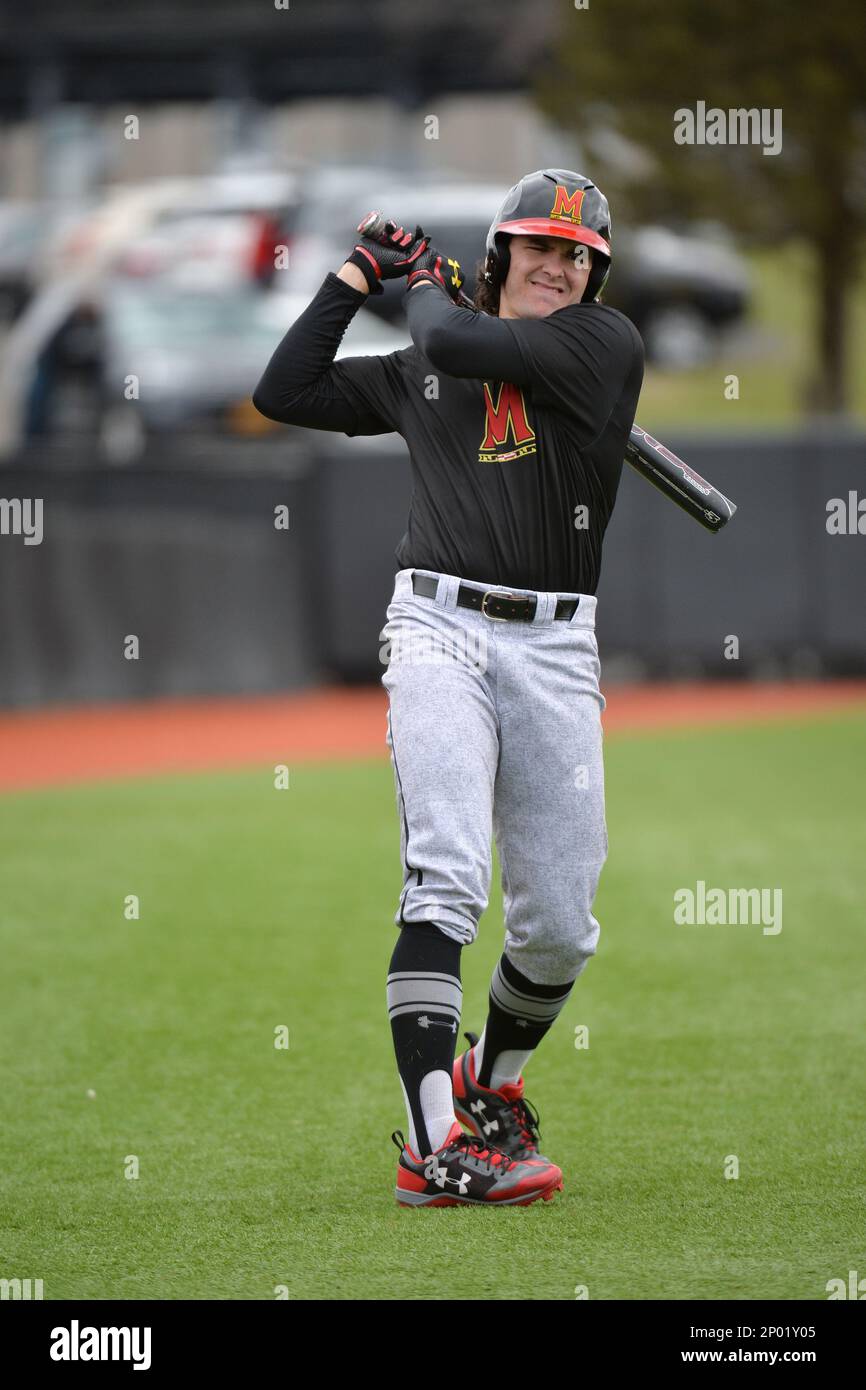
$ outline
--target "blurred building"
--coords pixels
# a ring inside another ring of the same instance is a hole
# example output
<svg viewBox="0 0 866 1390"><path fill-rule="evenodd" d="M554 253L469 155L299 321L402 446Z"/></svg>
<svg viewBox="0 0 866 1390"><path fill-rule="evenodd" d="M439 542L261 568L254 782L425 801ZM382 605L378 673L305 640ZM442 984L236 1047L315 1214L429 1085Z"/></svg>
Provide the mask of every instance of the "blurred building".
<svg viewBox="0 0 866 1390"><path fill-rule="evenodd" d="M498 179L550 157L551 132L526 95L532 70L552 37L553 0L524 5L511 0L478 0L470 7L447 0L430 9L406 5L397 0L290 2L283 8L256 0L197 0L126 8L101 0L82 0L71 7L60 0L36 0L36 4L8 12L0 41L0 196L19 198L78 194L96 182L209 172L232 154L343 159L376 157L389 164L473 171L486 167ZM139 118L139 138L128 139L127 117ZM574 157L574 145L562 137L561 159Z"/></svg>

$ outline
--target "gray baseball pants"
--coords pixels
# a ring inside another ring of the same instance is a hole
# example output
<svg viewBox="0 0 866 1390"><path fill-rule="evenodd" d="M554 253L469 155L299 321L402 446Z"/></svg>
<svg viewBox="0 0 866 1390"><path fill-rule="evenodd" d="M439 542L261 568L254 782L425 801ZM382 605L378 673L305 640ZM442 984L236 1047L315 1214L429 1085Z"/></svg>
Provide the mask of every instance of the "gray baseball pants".
<svg viewBox="0 0 866 1390"><path fill-rule="evenodd" d="M463 945L473 941L488 900L492 868L491 832L495 837L502 871L506 955L535 984L558 984L578 976L596 949L600 927L591 909L607 852L601 715L606 704L599 688L600 667L595 631L596 596L540 593L532 621L502 621L456 605L458 577L439 574L435 599L413 594L411 574L431 571L399 570L382 635L383 684L389 697L387 741L395 774L404 880L395 923L431 922ZM552 619L557 597L580 597L572 619ZM473 583L472 587L522 595L537 592Z"/></svg>

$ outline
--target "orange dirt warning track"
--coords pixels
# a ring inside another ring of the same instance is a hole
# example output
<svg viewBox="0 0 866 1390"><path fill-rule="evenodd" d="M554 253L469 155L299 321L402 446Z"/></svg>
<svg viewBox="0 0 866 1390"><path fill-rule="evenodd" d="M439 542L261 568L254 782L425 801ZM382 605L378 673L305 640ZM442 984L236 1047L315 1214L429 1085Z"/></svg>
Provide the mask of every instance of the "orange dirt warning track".
<svg viewBox="0 0 866 1390"><path fill-rule="evenodd" d="M116 778L232 768L265 763L388 757L385 740L387 697L380 687L329 689L272 697L188 699L15 711L0 714L0 789L7 790ZM605 734L646 730L793 718L861 706L866 713L866 680L753 684L699 683L612 686L606 690Z"/></svg>

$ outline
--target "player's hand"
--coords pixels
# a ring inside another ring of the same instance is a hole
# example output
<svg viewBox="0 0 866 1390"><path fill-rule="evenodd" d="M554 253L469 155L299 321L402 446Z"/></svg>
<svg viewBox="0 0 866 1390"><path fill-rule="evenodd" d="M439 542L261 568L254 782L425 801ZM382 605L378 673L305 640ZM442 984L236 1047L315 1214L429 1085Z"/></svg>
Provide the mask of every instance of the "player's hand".
<svg viewBox="0 0 866 1390"><path fill-rule="evenodd" d="M465 278L462 268L456 259L448 257L429 245L415 262L408 278L408 284L410 288L419 283L427 281L443 287L455 302L459 302Z"/></svg>
<svg viewBox="0 0 866 1390"><path fill-rule="evenodd" d="M383 219L377 214L370 213L359 225L358 232L368 228L374 218L379 229L375 236L362 235L347 260L362 272L371 293L382 293L382 281L404 277L412 270L429 245L429 239L418 225L413 233L397 226L393 221Z"/></svg>

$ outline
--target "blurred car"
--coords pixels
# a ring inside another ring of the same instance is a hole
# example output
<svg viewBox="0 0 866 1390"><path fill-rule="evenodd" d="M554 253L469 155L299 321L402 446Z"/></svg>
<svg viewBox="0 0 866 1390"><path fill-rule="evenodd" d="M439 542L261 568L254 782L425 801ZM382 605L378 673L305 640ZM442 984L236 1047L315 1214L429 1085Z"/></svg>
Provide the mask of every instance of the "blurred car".
<svg viewBox="0 0 866 1390"><path fill-rule="evenodd" d="M101 191L94 203L74 209L64 209L62 217L58 216L45 247L45 274L68 275L87 265L110 265L126 255L132 243L162 235L165 246L170 241L172 225L203 219L212 219L209 225L216 230L222 217L232 219L237 227L244 216L275 226L284 236L289 236L301 202L302 183L299 171L259 171L255 173L158 179L132 185L116 184Z"/></svg>
<svg viewBox="0 0 866 1390"><path fill-rule="evenodd" d="M503 198L502 186L454 179L435 183L420 181L413 187L408 180L396 181L393 172L375 169L323 169L308 181L306 196L295 221L288 275L276 277L275 288L312 297L329 270L337 271L351 248L351 240L360 219L375 208L412 230L417 223L432 234L436 243L460 261L467 274L467 293L473 290L476 264L483 259L485 239L490 222ZM406 284L398 280L384 283L383 294L369 297L370 312L392 323L403 319L402 299Z"/></svg>
<svg viewBox="0 0 866 1390"><path fill-rule="evenodd" d="M616 234L615 266L603 299L633 320L643 338L648 361L657 367L675 370L699 365L713 358L720 331L739 322L747 311L751 290L751 277L746 263L726 241L703 232L675 231L658 225L626 230Z"/></svg>
<svg viewBox="0 0 866 1390"><path fill-rule="evenodd" d="M217 291L252 281L269 282L274 272L274 248L280 237L279 225L267 214L241 213L178 213L161 216L152 228L121 252L116 261L115 271L125 276L147 279L171 274L173 283L187 288Z"/></svg>
<svg viewBox="0 0 866 1390"><path fill-rule="evenodd" d="M27 403L28 435L69 446L92 439L101 458L113 464L134 463L156 440L199 442L277 435L286 428L261 416L249 399L269 359L293 320L308 306L306 297L279 295L252 284L236 283L215 292L172 274L144 280L115 274L76 305L59 329L48 334L38 350ZM361 309L345 334L337 355L383 355L408 345L409 337Z"/></svg>
<svg viewBox="0 0 866 1390"><path fill-rule="evenodd" d="M637 229L619 228L615 231L614 268L603 300L631 318L644 338L649 362L675 370L705 362L716 352L719 331L740 320L747 310L751 282L745 262L721 236L712 236L702 229L693 231L651 226ZM376 207L412 230L418 222L441 248L457 258L465 269L467 293L472 293L478 268L484 257L487 232L503 196L502 186L450 179L438 183L399 181L374 171L330 170L311 181L296 220L289 273L277 279L277 286L312 297L328 270L337 270L348 252L354 228L365 213ZM384 285L382 295L370 296L369 311L391 322L402 322L403 283L395 280Z"/></svg>
<svg viewBox="0 0 866 1390"><path fill-rule="evenodd" d="M164 179L133 186L114 185L86 204L39 209L27 217L7 218L10 272L16 286L25 274L20 257L26 252L25 290L16 297L0 360L0 459L11 456L26 437L56 433L56 422L62 419L73 433L88 432L93 408L96 349L90 341L101 329L101 309L92 314L86 306L101 304L108 278L118 273L152 282L159 276L175 276L176 286L218 292L233 285L266 286L275 276L275 247L287 244L300 195L299 170L259 170L208 177ZM0 215L0 273L2 277L3 219ZM15 229L34 228L39 237Z"/></svg>
<svg viewBox="0 0 866 1390"><path fill-rule="evenodd" d="M302 205L303 185L300 169L291 172L258 170L249 172L234 172L198 179L170 206L163 206L155 218L152 236L160 240L164 249L174 241L185 248L194 248L197 240L200 260L208 260L215 271L223 265L240 278L253 278L266 285L273 278L276 245L290 247L296 219ZM188 265L193 257L186 255Z"/></svg>
<svg viewBox="0 0 866 1390"><path fill-rule="evenodd" d="M106 288L102 309L104 349L100 380L101 412L98 439L102 456L114 463L133 463L155 438L167 435L248 437L279 433L287 428L262 417L251 404L251 395L271 355L292 322L307 307L307 298L280 295L248 285L236 285L215 294L164 280L145 284L115 278ZM337 355L380 355L408 345L408 337L391 329L362 309L347 330ZM138 399L126 400L123 385L131 374L139 380Z"/></svg>

